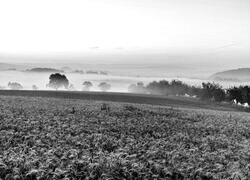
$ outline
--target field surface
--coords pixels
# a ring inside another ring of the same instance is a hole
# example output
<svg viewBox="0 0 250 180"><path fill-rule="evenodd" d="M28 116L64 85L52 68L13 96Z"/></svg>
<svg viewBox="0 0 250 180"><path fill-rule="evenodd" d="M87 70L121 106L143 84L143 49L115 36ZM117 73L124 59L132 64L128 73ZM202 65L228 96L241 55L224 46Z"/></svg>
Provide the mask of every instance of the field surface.
<svg viewBox="0 0 250 180"><path fill-rule="evenodd" d="M120 102L133 103L142 104L159 105L173 107L192 108L196 108L201 109L199 108L210 109L228 111L238 111L241 109L237 109L229 104L219 104L208 102L202 102L197 99L184 97L168 96L152 95L140 94L124 93L102 92L98 92L66 91L39 91L21 90L23 91L15 90L0 90L0 95L9 96L16 96L39 97L49 97L58 98L71 99L94 100L103 101Z"/></svg>
<svg viewBox="0 0 250 180"><path fill-rule="evenodd" d="M33 97L0 96L0 179L25 179L29 180L38 179L134 179L161 179L178 180L187 179L191 180L226 179L250 179L250 117L248 113L232 111L218 111L194 108L192 109L172 108L154 105L144 105L127 103L66 99Z"/></svg>

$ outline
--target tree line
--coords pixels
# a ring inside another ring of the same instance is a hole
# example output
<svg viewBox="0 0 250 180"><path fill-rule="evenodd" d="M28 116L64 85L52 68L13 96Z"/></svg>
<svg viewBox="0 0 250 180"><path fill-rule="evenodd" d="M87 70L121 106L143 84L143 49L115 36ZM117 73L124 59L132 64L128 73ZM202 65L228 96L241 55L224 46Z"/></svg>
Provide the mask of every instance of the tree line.
<svg viewBox="0 0 250 180"><path fill-rule="evenodd" d="M54 73L49 76L49 82L46 86L46 87L51 88L57 90L62 88L68 90L75 90L74 85L70 83L67 77L63 74L58 73ZM9 82L8 84L8 88L14 90L22 90L23 88L23 87L20 83L14 82ZM102 91L107 91L111 89L111 85L109 83L105 82L101 82L100 84L99 82L98 88ZM89 81L86 81L82 83L83 88L81 89L84 91L89 91L92 86L93 88L93 84ZM34 90L38 90L39 89L36 85L32 85L32 89ZM4 87L0 87L0 89L4 89Z"/></svg>
<svg viewBox="0 0 250 180"><path fill-rule="evenodd" d="M202 100L206 100L218 102L227 101L234 101L235 103L239 103L243 104L246 103L250 104L250 87L248 86L230 87L232 88L225 89L220 85L215 83L205 82L202 83L201 86L192 86L185 83L179 80L173 80L171 81L163 80L160 81L153 81L146 85L143 84L145 83L139 82L136 84L131 84L128 88L129 92L136 93L143 93L148 94L180 96L186 96L198 98ZM73 84L70 84L69 81L65 75L58 73L49 75L49 83L45 86L58 90L59 88L63 88L69 90L74 90ZM24 89L22 85L16 82L9 82L7 86L11 89L18 90ZM101 91L107 91L111 89L111 85L106 82L101 82L98 86ZM88 91L94 86L90 81L86 81L82 83L83 91ZM33 90L38 90L38 86L34 85L32 87Z"/></svg>
<svg viewBox="0 0 250 180"><path fill-rule="evenodd" d="M225 89L220 85L215 83L207 82L203 82L201 86L192 86L182 82L183 81L175 80L170 81L164 80L160 80L162 81L155 81L148 83L150 84L145 85L141 82L136 83L138 84L133 84L128 87L129 91L135 93L143 93L159 95L164 95L169 96L167 95L180 96L185 96L194 97L198 98L202 100L206 100L218 102L227 101L236 101L236 103L240 103L242 104L246 103L250 104L250 87L248 86L230 87L232 88Z"/></svg>

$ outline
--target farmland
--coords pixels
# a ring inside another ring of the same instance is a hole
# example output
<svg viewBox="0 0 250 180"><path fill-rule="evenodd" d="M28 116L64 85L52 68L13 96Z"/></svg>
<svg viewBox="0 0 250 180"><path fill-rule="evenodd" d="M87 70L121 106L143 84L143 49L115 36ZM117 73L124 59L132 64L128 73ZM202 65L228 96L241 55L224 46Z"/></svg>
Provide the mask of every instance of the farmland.
<svg viewBox="0 0 250 180"><path fill-rule="evenodd" d="M147 94L124 93L106 92L74 91L48 91L40 90L42 91L20 90L0 90L0 95L9 96L16 96L39 97L57 98L72 99L76 99L102 101L121 102L130 103L143 104L158 105L174 107L178 108L181 107L183 108L210 109L228 111L234 111L237 109L229 104L214 103L206 101L207 102L201 101L195 98L191 98L172 96L155 95ZM236 110L242 110L241 108Z"/></svg>
<svg viewBox="0 0 250 180"><path fill-rule="evenodd" d="M230 108L223 107L221 111L194 103L188 108L189 103L180 108L156 105L121 102L95 101L88 99L64 99L47 97L15 96L6 96L0 95L0 179L26 179L30 180L37 179L139 179L174 179L178 180L187 179L200 179L204 180L211 179L250 179L250 143L250 115L245 112L239 112ZM180 102L176 100L171 103Z"/></svg>

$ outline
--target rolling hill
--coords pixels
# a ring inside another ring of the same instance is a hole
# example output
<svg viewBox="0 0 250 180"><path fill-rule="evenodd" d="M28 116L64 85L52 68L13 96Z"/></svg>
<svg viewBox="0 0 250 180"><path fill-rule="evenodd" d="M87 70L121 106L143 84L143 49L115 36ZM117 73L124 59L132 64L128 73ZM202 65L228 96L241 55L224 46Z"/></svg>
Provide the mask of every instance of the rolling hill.
<svg viewBox="0 0 250 180"><path fill-rule="evenodd" d="M0 71L11 70L20 69L24 68L20 65L11 64L5 63L0 63Z"/></svg>
<svg viewBox="0 0 250 180"><path fill-rule="evenodd" d="M50 98L69 99L79 99L83 100L102 101L130 103L143 104L156 105L172 107L179 108L205 109L227 111L241 111L242 109L237 108L233 107L229 104L213 103L214 102L200 101L201 100L186 97L166 96L159 95L141 94L124 93L104 92L72 91L42 91L20 90L0 90L0 96L13 96L36 97Z"/></svg>
<svg viewBox="0 0 250 180"><path fill-rule="evenodd" d="M217 180L221 179L228 180L244 180L249 179L249 158L250 118L249 114L244 112L226 111L215 110L203 109L172 108L161 106L148 105L135 103L109 102L92 101L86 98L110 99L122 101L126 100L140 102L146 99L149 103L161 101L167 104L173 103L179 106L186 101L179 102L155 96L151 99L137 95L103 93L103 95L71 92L47 92L7 91L3 91L16 96L0 96L0 179L4 180L13 179L33 180L38 179L101 179L137 179L182 180ZM39 94L43 95L54 96L59 98L34 97ZM26 93L27 97L20 97ZM69 99L74 97L83 99Z"/></svg>
<svg viewBox="0 0 250 180"><path fill-rule="evenodd" d="M34 68L26 70L28 72L36 72L43 73L41 72L51 73L62 72L64 71L52 68Z"/></svg>
<svg viewBox="0 0 250 180"><path fill-rule="evenodd" d="M250 68L241 68L237 69L234 69L220 72L213 74L210 78L210 79L224 81L249 81L250 79Z"/></svg>

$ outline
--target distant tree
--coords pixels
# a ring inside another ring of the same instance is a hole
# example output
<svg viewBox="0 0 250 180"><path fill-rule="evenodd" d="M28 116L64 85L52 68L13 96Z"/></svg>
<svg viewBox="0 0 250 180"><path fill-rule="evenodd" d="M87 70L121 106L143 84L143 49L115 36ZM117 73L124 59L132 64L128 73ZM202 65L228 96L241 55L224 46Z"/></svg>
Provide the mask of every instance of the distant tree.
<svg viewBox="0 0 250 180"><path fill-rule="evenodd" d="M212 94L215 101L217 102L221 102L225 100L226 94L224 89L215 89Z"/></svg>
<svg viewBox="0 0 250 180"><path fill-rule="evenodd" d="M199 97L203 96L202 95L202 91L204 90L200 87L194 86L189 86L188 90L188 94L192 96Z"/></svg>
<svg viewBox="0 0 250 180"><path fill-rule="evenodd" d="M38 90L39 89L36 85L32 85L32 89L34 90Z"/></svg>
<svg viewBox="0 0 250 180"><path fill-rule="evenodd" d="M231 101L236 100L238 102L242 102L242 98L240 89L238 87L234 87L232 88L231 88L227 90L228 100Z"/></svg>
<svg viewBox="0 0 250 180"><path fill-rule="evenodd" d="M68 86L68 90L73 91L75 90L75 88L73 84L71 84Z"/></svg>
<svg viewBox="0 0 250 180"><path fill-rule="evenodd" d="M131 84L128 88L129 92L140 93L145 93L146 91L146 89L143 82L137 82L137 84Z"/></svg>
<svg viewBox="0 0 250 180"><path fill-rule="evenodd" d="M246 103L250 104L250 87L248 86L242 86L238 87L234 87L227 90L228 99L231 101L233 100L237 100L235 101L242 103L240 104Z"/></svg>
<svg viewBox="0 0 250 180"><path fill-rule="evenodd" d="M9 82L8 85L9 88L13 90L19 90L23 89L23 86L20 84L16 82Z"/></svg>
<svg viewBox="0 0 250 180"><path fill-rule="evenodd" d="M86 81L82 84L83 86L83 91L89 91L90 89L93 85L90 81Z"/></svg>
<svg viewBox="0 0 250 180"><path fill-rule="evenodd" d="M146 87L146 88L151 94L155 94L168 95L169 93L170 84L169 82L165 80L162 80L158 82L156 81L150 82Z"/></svg>
<svg viewBox="0 0 250 180"><path fill-rule="evenodd" d="M225 99L226 94L224 90L219 84L212 83L208 82L209 83L202 83L202 92L201 99L206 100L213 100L219 102L224 101Z"/></svg>
<svg viewBox="0 0 250 180"><path fill-rule="evenodd" d="M98 86L102 91L108 91L111 87L111 85L105 82L101 82Z"/></svg>
<svg viewBox="0 0 250 180"><path fill-rule="evenodd" d="M193 86L190 86L186 84L181 81L177 80L173 80L170 82L166 80L162 80L158 82L156 81L154 81L150 83L146 86L147 91L148 91L152 94L170 95L175 95L173 96L179 95L183 95L188 94L194 96L192 95L197 95L196 92L197 88Z"/></svg>
<svg viewBox="0 0 250 180"><path fill-rule="evenodd" d="M56 74L51 74L49 78L49 84L47 84L48 87L58 90L59 88L64 87L66 89L68 89L69 85L69 82L66 76L59 73L54 73Z"/></svg>
<svg viewBox="0 0 250 180"><path fill-rule="evenodd" d="M136 84L132 84L128 86L128 91L131 92L136 92L137 87Z"/></svg>
<svg viewBox="0 0 250 180"><path fill-rule="evenodd" d="M241 94L242 98L242 102L240 103L246 103L250 104L250 87L248 86L240 86Z"/></svg>

